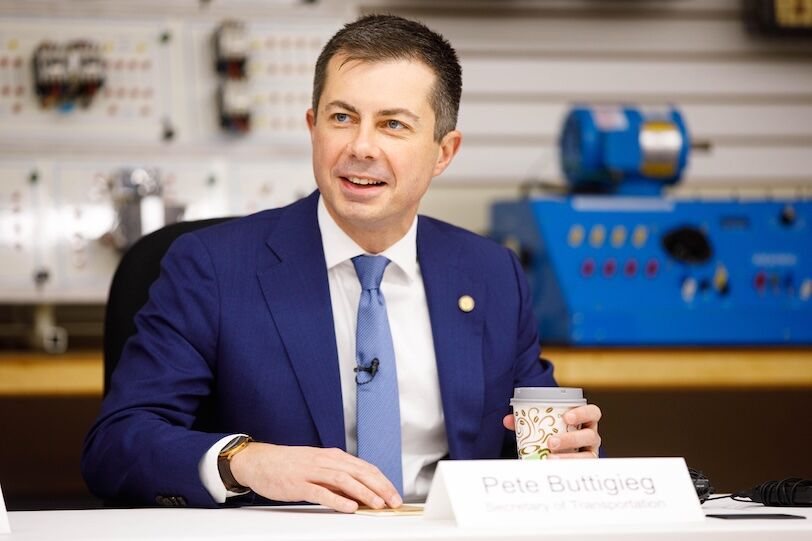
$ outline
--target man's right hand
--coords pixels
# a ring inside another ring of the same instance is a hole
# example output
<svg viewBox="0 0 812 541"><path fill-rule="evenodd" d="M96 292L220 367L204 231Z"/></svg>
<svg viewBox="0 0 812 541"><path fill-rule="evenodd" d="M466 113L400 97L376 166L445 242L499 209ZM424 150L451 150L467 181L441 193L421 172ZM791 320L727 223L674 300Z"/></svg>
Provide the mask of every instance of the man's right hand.
<svg viewBox="0 0 812 541"><path fill-rule="evenodd" d="M253 442L231 458L231 470L237 482L266 498L278 501L306 501L323 505L341 512L352 513L358 509L358 503L377 509L388 506L393 508L401 506L402 500L394 486L374 465L336 448L327 449L301 446L286 446Z"/></svg>

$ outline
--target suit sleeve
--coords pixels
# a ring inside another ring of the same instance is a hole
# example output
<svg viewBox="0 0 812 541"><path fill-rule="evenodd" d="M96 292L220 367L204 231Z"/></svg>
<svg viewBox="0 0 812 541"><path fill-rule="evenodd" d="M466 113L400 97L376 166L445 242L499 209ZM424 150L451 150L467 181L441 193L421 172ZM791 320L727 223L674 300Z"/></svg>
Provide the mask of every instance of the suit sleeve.
<svg viewBox="0 0 812 541"><path fill-rule="evenodd" d="M219 330L220 298L216 275L210 254L200 240L192 234L182 236L173 244L162 262L160 278L151 287L149 300L136 317L137 332L126 344L98 418L86 437L81 464L82 472L91 491L101 498L149 504L167 497L182 497L189 506L214 507L216 503L201 482L198 469L200 459L212 445L227 434L206 433L195 426L198 412L211 397Z"/></svg>
<svg viewBox="0 0 812 541"><path fill-rule="evenodd" d="M553 373L553 365L548 361L540 357L541 350L537 323L533 313L531 295L524 272L514 253L510 252L513 269L519 293L519 312L516 342L517 346L516 359L514 370L515 387L557 386Z"/></svg>
<svg viewBox="0 0 812 541"><path fill-rule="evenodd" d="M540 357L541 350L537 323L532 310L532 298L523 269L514 253L509 250L513 271L518 288L519 308L516 342L516 351L514 367L514 387L553 387L558 385L554 378L552 363ZM517 458L515 433L506 429L501 456L511 458Z"/></svg>

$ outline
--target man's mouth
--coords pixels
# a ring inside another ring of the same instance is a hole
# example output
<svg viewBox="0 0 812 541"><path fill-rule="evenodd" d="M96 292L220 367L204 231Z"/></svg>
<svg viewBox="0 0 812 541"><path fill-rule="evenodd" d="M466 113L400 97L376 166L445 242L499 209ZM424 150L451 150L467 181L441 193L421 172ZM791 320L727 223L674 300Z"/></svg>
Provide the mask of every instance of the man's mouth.
<svg viewBox="0 0 812 541"><path fill-rule="evenodd" d="M340 177L344 180L352 184L358 186L378 186L387 184L383 181L373 179L351 176L349 177Z"/></svg>

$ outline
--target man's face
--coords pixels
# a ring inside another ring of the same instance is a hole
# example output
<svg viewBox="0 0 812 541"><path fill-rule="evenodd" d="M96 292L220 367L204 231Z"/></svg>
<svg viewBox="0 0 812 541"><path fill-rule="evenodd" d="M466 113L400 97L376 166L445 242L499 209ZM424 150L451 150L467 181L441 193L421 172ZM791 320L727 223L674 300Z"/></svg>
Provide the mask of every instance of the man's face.
<svg viewBox="0 0 812 541"><path fill-rule="evenodd" d="M362 240L370 238L387 239L387 245L397 241L410 227L421 199L433 178L445 169L458 149L461 136L457 131L447 134L439 144L434 139L435 116L428 99L435 82L435 75L426 64L415 61L360 62L353 61L342 64L345 56L335 55L328 64L326 83L319 101L317 119L311 109L306 114L312 142L314 174L326 207L339 226L364 247Z"/></svg>

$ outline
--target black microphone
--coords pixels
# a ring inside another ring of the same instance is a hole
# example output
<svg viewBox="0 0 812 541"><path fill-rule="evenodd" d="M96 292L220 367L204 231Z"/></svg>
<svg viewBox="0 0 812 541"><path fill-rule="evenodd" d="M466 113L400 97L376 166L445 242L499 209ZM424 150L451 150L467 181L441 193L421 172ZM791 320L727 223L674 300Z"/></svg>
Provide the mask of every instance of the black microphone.
<svg viewBox="0 0 812 541"><path fill-rule="evenodd" d="M353 369L355 373L355 379L357 384L362 385L370 382L374 377L378 371L379 365L379 360L375 357L371 362L370 366L366 367L362 366L358 366ZM359 372L366 372L370 374L369 380L363 382L359 380Z"/></svg>

